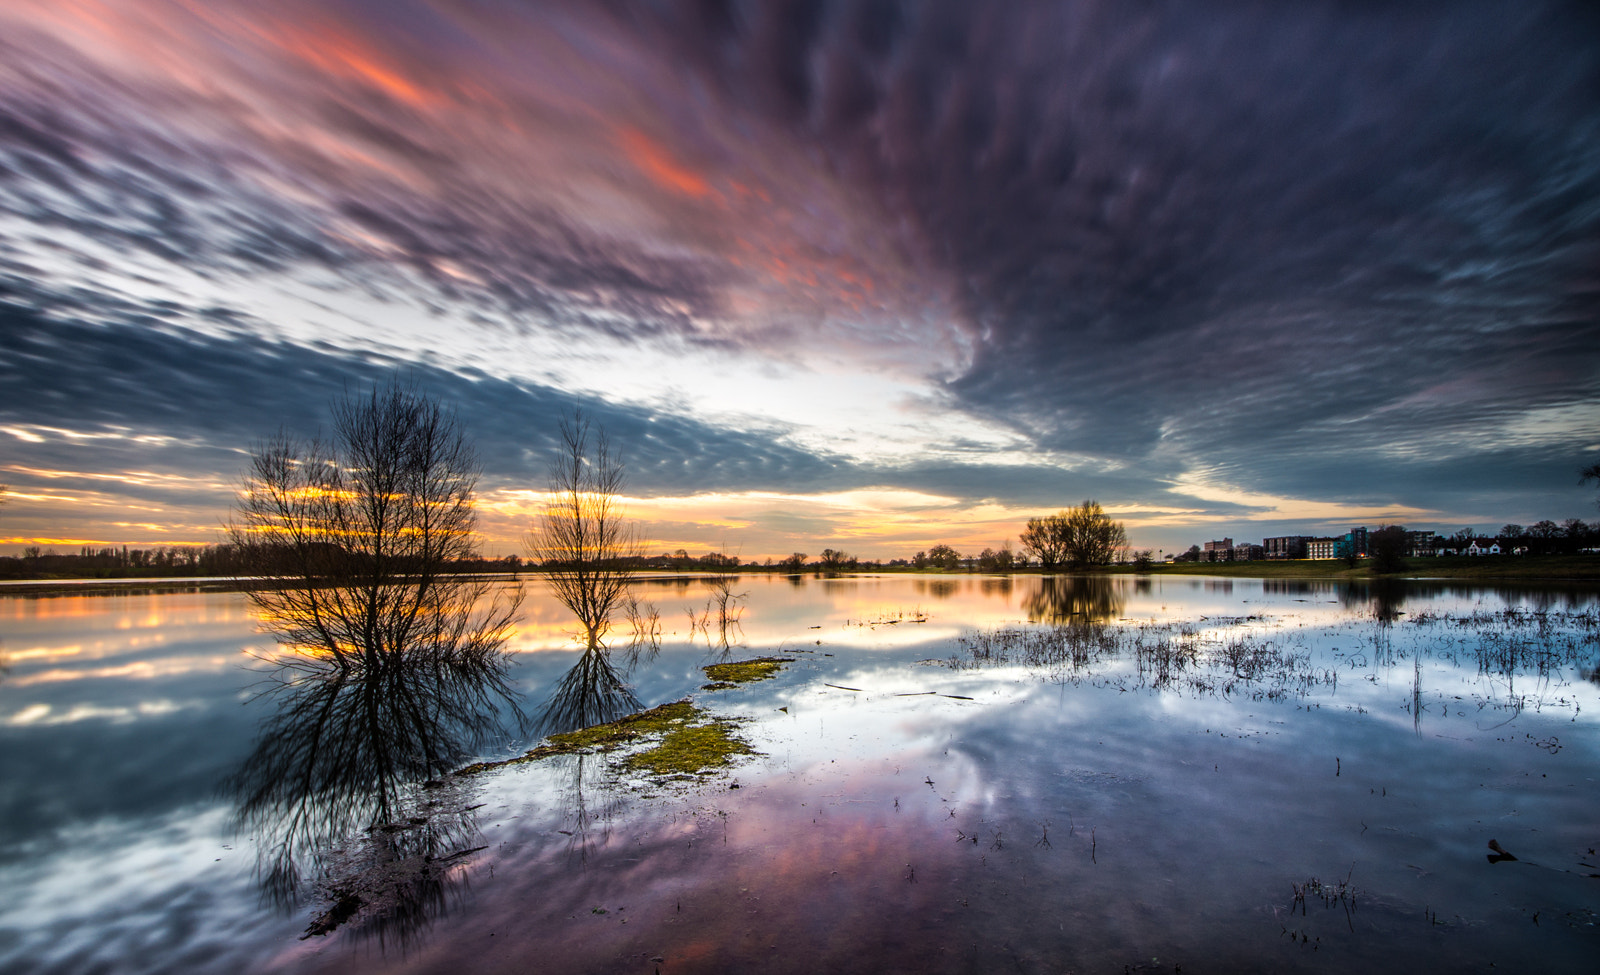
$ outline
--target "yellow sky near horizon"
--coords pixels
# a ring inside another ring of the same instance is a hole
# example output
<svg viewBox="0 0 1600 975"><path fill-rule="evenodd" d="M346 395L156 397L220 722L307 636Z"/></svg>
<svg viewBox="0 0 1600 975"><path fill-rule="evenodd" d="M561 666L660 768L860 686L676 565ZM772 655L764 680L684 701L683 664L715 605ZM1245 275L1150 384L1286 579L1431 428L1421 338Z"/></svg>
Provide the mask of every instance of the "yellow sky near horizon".
<svg viewBox="0 0 1600 975"><path fill-rule="evenodd" d="M890 487L821 493L724 492L622 499L625 515L637 522L649 555L684 549L697 556L716 550L747 561L784 558L797 550L815 556L827 547L868 559L907 558L940 542L969 555L1015 541L1029 518L1056 511L1058 506L1022 506ZM132 503L98 485L147 486L162 479L139 471L85 479L85 486L65 486L49 493L14 493L0 512L0 545L15 550L30 546L61 549L128 545L134 547L214 544L221 541L228 510L221 480L203 478L205 501L180 506L154 499ZM1196 480L1184 480L1170 487L1171 504L1159 506L1101 500L1109 514L1126 525L1132 547L1177 550L1216 534L1251 540L1251 524L1297 522L1298 528L1265 530L1265 534L1343 532L1347 525L1438 522L1438 512L1400 506L1368 506L1269 496ZM542 508L543 492L493 487L479 497L480 549L488 556L525 555L524 538ZM1215 511L1217 501L1236 507L1225 514ZM71 472L59 472L61 481L70 480Z"/></svg>

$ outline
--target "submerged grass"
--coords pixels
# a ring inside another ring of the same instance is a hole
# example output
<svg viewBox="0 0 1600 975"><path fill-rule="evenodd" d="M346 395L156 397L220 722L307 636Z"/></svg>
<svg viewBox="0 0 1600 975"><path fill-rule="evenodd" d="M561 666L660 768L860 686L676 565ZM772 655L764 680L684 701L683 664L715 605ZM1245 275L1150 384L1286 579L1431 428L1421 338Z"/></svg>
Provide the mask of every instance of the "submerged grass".
<svg viewBox="0 0 1600 975"><path fill-rule="evenodd" d="M736 734L737 722L713 717L687 700L666 704L613 721L549 737L546 742L518 757L499 761L474 763L457 771L456 775L471 775L511 765L523 764L561 755L612 751L656 739L654 743L623 760L623 767L663 776L690 776L708 774L728 765L738 756L756 752Z"/></svg>
<svg viewBox="0 0 1600 975"><path fill-rule="evenodd" d="M727 662L709 665L702 668L711 683L703 686L701 690L719 690L735 687L740 684L767 679L776 675L784 664L790 662L795 658L788 657L763 657L742 661Z"/></svg>
<svg viewBox="0 0 1600 975"><path fill-rule="evenodd" d="M1048 680L1069 682L1104 681L1129 690L1116 661L1132 662L1134 686L1161 689L1184 687L1203 692L1230 694L1240 692L1264 699L1304 696L1318 685L1337 686L1338 675L1334 670L1313 667L1307 650L1248 632L1201 632L1192 624L1142 623L1122 626L1102 622L1078 621L1065 624L972 631L957 639L967 653L954 655L945 662L953 669L1015 664L1046 672ZM1234 625L1261 619L1248 617L1218 621Z"/></svg>

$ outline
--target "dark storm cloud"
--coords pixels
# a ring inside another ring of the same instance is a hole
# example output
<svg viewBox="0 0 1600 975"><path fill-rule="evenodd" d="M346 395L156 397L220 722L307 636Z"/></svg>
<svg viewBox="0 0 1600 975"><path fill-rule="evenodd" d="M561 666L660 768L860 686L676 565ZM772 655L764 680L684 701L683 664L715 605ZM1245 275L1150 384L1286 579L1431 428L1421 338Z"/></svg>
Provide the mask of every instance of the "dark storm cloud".
<svg viewBox="0 0 1600 975"><path fill-rule="evenodd" d="M1040 445L1134 460L1167 452L1222 463L1244 483L1267 477L1292 454L1334 453L1374 478L1365 450L1432 431L1453 451L1493 450L1495 426L1532 408L1597 402L1600 381L1600 18L1579 4L1007 4L685 4L680 19L660 24L732 105L786 123L842 173L871 184L915 225L923 245L958 283L977 359L950 387L968 408L1019 426ZM1281 489L1316 493L1319 480L1277 478Z"/></svg>

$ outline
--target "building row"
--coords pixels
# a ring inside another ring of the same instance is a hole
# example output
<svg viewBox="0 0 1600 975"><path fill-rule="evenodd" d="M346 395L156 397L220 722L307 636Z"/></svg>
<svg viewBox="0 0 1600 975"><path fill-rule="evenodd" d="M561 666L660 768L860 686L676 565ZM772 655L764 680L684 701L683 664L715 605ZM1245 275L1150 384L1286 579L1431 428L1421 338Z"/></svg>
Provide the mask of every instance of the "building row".
<svg viewBox="0 0 1600 975"><path fill-rule="evenodd" d="M1296 535L1264 538L1262 544L1236 543L1231 537L1207 542L1198 551L1191 553L1196 560L1204 562L1224 562L1297 559L1326 560L1354 557L1365 558L1370 556L1370 531L1362 526L1340 536L1319 536ZM1503 546L1500 539L1484 537L1465 538L1440 536L1430 530L1406 531L1406 558L1453 555L1515 554L1521 550Z"/></svg>

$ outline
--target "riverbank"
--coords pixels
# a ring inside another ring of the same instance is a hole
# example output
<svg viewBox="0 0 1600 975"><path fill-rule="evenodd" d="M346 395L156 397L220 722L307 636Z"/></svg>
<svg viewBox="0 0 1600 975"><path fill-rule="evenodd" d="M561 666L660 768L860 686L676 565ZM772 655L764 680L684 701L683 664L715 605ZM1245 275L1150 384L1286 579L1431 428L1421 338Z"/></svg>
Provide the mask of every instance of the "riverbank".
<svg viewBox="0 0 1600 975"><path fill-rule="evenodd" d="M1155 563L1143 569L1130 564L1095 567L1085 572L1046 571L1036 567L1003 572L876 567L831 572L809 567L800 576L837 576L886 574L946 577L972 575L1051 575L1058 574L1307 579L1338 581L1364 581L1378 578L1521 582L1600 583L1600 555L1447 557L1406 560L1404 571L1388 574L1374 573L1371 560L1361 560L1352 568L1343 560L1288 560L1280 561ZM56 578L0 580L0 596L102 595L160 591L216 591L242 588L234 579L207 577L126 578ZM646 569L639 577L701 577L718 573L691 568L682 572ZM789 571L763 567L742 567L725 571L730 575L795 575ZM486 573L511 579L539 577L541 570L525 568L516 573Z"/></svg>

